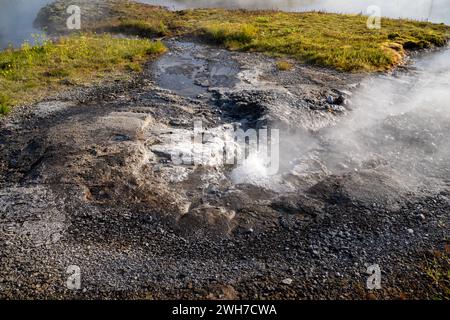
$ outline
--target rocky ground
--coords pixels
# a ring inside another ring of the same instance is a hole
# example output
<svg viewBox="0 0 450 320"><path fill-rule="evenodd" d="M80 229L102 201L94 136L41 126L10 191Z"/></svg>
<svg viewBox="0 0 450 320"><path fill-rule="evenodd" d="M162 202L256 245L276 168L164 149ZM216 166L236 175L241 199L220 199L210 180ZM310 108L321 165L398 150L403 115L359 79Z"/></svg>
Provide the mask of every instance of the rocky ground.
<svg viewBox="0 0 450 320"><path fill-rule="evenodd" d="M450 204L448 154L440 155L444 165L434 160L411 170L407 148L400 159L388 156L392 150L373 139L364 140L374 153L363 158L335 147L333 130L355 113L354 92L362 86L371 86L365 76L300 65L289 71L278 71L275 60L258 54L230 52L181 39L168 40L169 53L154 63L149 63L141 76L127 83L117 82L91 88L77 88L28 107L20 108L0 122L0 298L66 298L231 299L301 299L432 298L445 296L441 283L431 280L429 273L437 268L448 268L448 260L437 260L436 251L445 252L449 234L448 223ZM192 147L185 141L192 136L194 122L200 120L209 137L205 144L217 152L223 149L229 128L276 128L280 130L280 171L274 176L252 169L259 164L225 165L212 156L200 164L177 165L172 162L174 154L193 155ZM432 156L439 152L428 146L445 140L435 132L448 132L447 121L438 128L416 138L408 146ZM400 141L409 141L418 128L395 130L405 118L401 115L369 128L393 135ZM366 289L367 267L377 263L382 271L382 288L374 291ZM68 290L66 268L75 265L81 269L81 290ZM422 179L423 170L433 167L439 175L428 181ZM352 134L363 137L368 132L355 130ZM413 174L405 178L404 167Z"/></svg>

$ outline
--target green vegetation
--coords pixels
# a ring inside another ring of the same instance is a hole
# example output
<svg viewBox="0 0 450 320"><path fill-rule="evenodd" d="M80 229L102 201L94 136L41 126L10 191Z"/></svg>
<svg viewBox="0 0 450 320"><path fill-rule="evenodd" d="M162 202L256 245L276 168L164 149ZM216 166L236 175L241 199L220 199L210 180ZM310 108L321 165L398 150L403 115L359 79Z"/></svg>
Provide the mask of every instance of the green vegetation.
<svg viewBox="0 0 450 320"><path fill-rule="evenodd" d="M248 51L259 51L278 56L290 56L302 62L330 67L345 71L381 71L389 69L401 62L405 54L405 49L427 48L434 45L441 46L446 42L446 27L416 22L383 19L383 26L382 30L369 30L366 26L366 17L359 16L313 13L294 14L290 13L274 13L270 15L270 22L261 22L261 17L254 18L250 15L242 20L242 30L252 30L244 40L235 36L236 32L230 32L229 22L214 26L215 34L225 34L224 38L218 38L219 42L230 49L238 49ZM209 25L203 31L208 37L211 33ZM232 26L237 30L241 28L237 23ZM391 37L394 32L399 36Z"/></svg>
<svg viewBox="0 0 450 320"><path fill-rule="evenodd" d="M3 93L0 93L0 115L5 115L9 113L10 112L10 108L12 104L11 98Z"/></svg>
<svg viewBox="0 0 450 320"><path fill-rule="evenodd" d="M115 2L110 17L86 24L86 29L96 32L102 31L124 33L146 38L180 36L205 41L234 50L262 52L281 59L277 64L278 70L289 70L294 66L284 58L294 59L300 62L329 67L344 71L382 71L391 69L402 62L408 50L420 49L445 45L448 39L450 27L444 25L406 20L383 19L381 30L369 30L366 25L366 17L359 15L326 14L317 12L303 13L289 13L274 11L256 11L213 9L201 9L173 12L163 8L127 1ZM0 114L8 113L13 105L33 102L64 87L79 84L91 84L98 81L126 77L141 70L142 64L152 56L162 54L166 49L161 42L144 39L123 39L109 35L99 35L84 33L62 38L55 42L45 40L42 45L24 44L20 50L9 49L0 53Z"/></svg>
<svg viewBox="0 0 450 320"><path fill-rule="evenodd" d="M434 298L440 300L450 300L450 248L447 244L446 250L442 252L440 251L434 251L434 257L428 261L425 270L427 275L431 281L437 292Z"/></svg>
<svg viewBox="0 0 450 320"><path fill-rule="evenodd" d="M383 71L388 70L401 63L406 54L406 50L420 49L445 45L449 36L450 26L407 20L383 19L381 29L367 29L367 17L359 15L328 14L316 12L302 13L289 13L274 11L256 11L213 9L200 9L171 12L161 8L130 2L118 4L116 8L117 17L127 17L111 19L110 23L118 29L128 30L131 24L123 19L134 21L131 25L138 30L137 34L149 33L147 34L194 36L225 47L231 50L254 51L262 52L279 57L291 57L300 62L329 67L344 71ZM139 30L149 30L143 33Z"/></svg>
<svg viewBox="0 0 450 320"><path fill-rule="evenodd" d="M283 71L287 71L291 70L294 66L293 64L289 62L284 60L279 60L281 61L278 61L276 65L277 65L278 70Z"/></svg>
<svg viewBox="0 0 450 320"><path fill-rule="evenodd" d="M106 35L79 34L68 37L64 37L55 42L44 40L42 44L32 46L26 42L19 50L9 49L0 53L0 114L6 114L13 105L33 102L64 87L76 84L90 84L104 80L107 75L109 79L116 79L126 77L132 72L140 71L143 63L148 60L149 56L154 56L165 52L166 48L161 42L154 42L146 39L142 40L121 39Z"/></svg>
<svg viewBox="0 0 450 320"><path fill-rule="evenodd" d="M139 20L123 20L117 28L121 32L127 34L137 35L141 37L159 37L164 36L168 33L168 29L166 25L162 21L156 22L150 22Z"/></svg>

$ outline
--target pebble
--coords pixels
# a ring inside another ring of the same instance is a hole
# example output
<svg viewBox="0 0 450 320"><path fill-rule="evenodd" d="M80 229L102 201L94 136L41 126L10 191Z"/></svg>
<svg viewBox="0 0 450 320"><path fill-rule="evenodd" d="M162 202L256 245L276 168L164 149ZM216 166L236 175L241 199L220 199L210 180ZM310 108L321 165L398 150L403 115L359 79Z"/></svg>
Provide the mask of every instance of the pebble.
<svg viewBox="0 0 450 320"><path fill-rule="evenodd" d="M282 283L286 285L291 285L293 282L294 281L290 278L285 278L287 279L284 279L283 278Z"/></svg>

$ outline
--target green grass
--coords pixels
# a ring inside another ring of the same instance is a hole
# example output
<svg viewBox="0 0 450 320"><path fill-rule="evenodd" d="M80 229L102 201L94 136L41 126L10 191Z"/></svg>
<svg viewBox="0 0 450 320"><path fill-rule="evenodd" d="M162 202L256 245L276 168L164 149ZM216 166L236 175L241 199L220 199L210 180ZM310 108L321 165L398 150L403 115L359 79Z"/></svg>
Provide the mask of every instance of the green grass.
<svg viewBox="0 0 450 320"><path fill-rule="evenodd" d="M12 106L36 101L64 87L75 84L90 84L102 81L106 78L115 79L126 77L141 70L141 65L151 57L161 54L167 49L161 42L156 42L145 39L136 40L122 39L107 35L78 34L59 39L57 42L47 41L40 45L24 44L20 50L9 49L0 53L0 113L4 114L8 112Z"/></svg>
<svg viewBox="0 0 450 320"><path fill-rule="evenodd" d="M302 62L334 68L345 71L382 71L390 69L401 62L405 55L405 49L419 49L445 45L446 39L446 27L417 22L384 19L382 30L369 30L366 26L366 18L361 16L314 13L267 13L268 17L263 21L260 16L255 16L251 13L246 14L240 13L241 18L230 27L230 22L217 23L215 18L210 17L202 22L204 26L200 31L208 38L218 33L219 37L213 37L215 41L230 49L238 50L263 52L276 56L287 56L292 57ZM223 13L221 19L233 20L233 13ZM248 36L239 38L239 30Z"/></svg>
<svg viewBox="0 0 450 320"><path fill-rule="evenodd" d="M136 35L142 37L160 37L164 36L168 34L168 29L164 22L160 21L153 21L131 20L124 20L120 22L119 26L117 26L117 30L123 33L128 34Z"/></svg>
<svg viewBox="0 0 450 320"><path fill-rule="evenodd" d="M275 11L256 11L213 9L200 9L171 12L162 8L129 2L116 5L117 14L121 18L108 22L126 30L127 24L120 20L124 19L133 21L132 25L137 26L138 34L142 34L141 29L149 29L149 34L154 33L154 26L164 25L164 35L178 35L199 38L214 44L223 46L231 50L252 51L262 52L277 57L290 57L300 62L323 66L345 71L365 71L372 72L389 70L401 63L409 50L428 48L435 46L443 46L447 43L450 27L443 25L408 20L382 19L382 26L381 30L367 28L367 17L359 15L326 14L317 12L301 13L290 13Z"/></svg>
<svg viewBox="0 0 450 320"><path fill-rule="evenodd" d="M5 115L9 113L11 109L12 102L10 97L3 93L0 93L0 115Z"/></svg>
<svg viewBox="0 0 450 320"><path fill-rule="evenodd" d="M224 44L226 47L231 48L235 47L238 48L244 45L252 43L257 37L257 31L256 27L250 24L230 23L216 23L218 24L213 23L210 25L208 25L201 30L203 35L211 42L218 44Z"/></svg>
<svg viewBox="0 0 450 320"><path fill-rule="evenodd" d="M288 71L292 69L293 69L294 65L288 61L284 60L281 60L277 62L276 65L278 69L278 70L283 71Z"/></svg>
<svg viewBox="0 0 450 320"><path fill-rule="evenodd" d="M431 281L433 286L436 290L436 295L435 293L434 299L441 300L450 300L450 253L449 246L447 246L445 251L435 251L433 257L427 261L427 265L425 271L427 275Z"/></svg>

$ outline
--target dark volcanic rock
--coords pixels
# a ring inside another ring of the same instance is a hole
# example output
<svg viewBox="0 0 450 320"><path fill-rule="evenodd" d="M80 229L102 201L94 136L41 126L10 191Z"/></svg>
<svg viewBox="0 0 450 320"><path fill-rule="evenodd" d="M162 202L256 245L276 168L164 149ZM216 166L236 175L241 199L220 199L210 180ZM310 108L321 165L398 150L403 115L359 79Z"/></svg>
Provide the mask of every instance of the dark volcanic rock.
<svg viewBox="0 0 450 320"><path fill-rule="evenodd" d="M203 89L215 94L196 98L156 84L163 63L151 65L135 80L125 83L106 84L90 88L75 88L38 104L17 110L0 121L0 298L89 299L208 299L215 298L270 299L365 299L371 294L378 298L431 298L443 289L434 286L424 271L433 256L424 259L424 253L444 249L449 233L448 218L450 202L446 185L423 190L405 180L398 166L383 160L388 143L378 147L375 139L367 139L369 147L380 153L361 162L353 154L333 149L324 129L331 128L349 114L333 112L324 101L325 94L350 87L360 77L307 66L296 66L297 72L274 72L276 60L260 55L235 52L224 55L217 47L203 47L200 65L212 65L216 56L226 56L230 65L240 65L233 81L202 82ZM233 126L270 125L281 129L283 146L279 174L267 176L258 161L238 167L221 163L219 157L210 157L210 162L175 164L171 155L181 153L192 160L195 155L192 140L194 121L200 118L209 138L206 144L219 155L224 146L224 131ZM383 271L382 289L375 292L366 289L367 267L378 263ZM82 289L73 291L66 287L68 266L79 266L82 278ZM362 138L385 128L394 132L400 118L358 133ZM434 152L426 143L435 141L433 133L419 136L425 154ZM408 141L408 134L397 133L400 141ZM186 59L184 70L191 70L191 59ZM445 166L439 172L441 180L448 173ZM418 129L413 124L404 127L412 133Z"/></svg>

